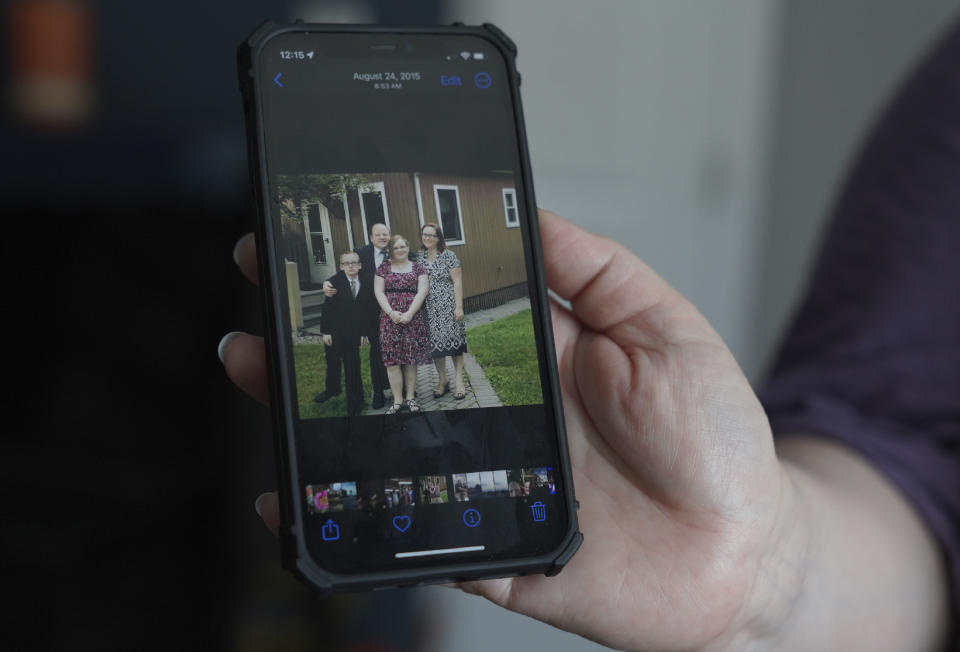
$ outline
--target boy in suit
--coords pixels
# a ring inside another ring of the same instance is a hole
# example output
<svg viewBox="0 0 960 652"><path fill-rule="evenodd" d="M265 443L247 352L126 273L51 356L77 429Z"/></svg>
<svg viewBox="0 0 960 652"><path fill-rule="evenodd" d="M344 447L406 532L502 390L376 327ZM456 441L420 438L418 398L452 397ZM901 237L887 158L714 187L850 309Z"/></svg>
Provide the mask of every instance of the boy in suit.
<svg viewBox="0 0 960 652"><path fill-rule="evenodd" d="M340 271L327 281L338 291L332 296L328 296L324 302L321 323L324 345L333 351L343 364L348 416L357 416L363 411L364 395L361 377L359 347L370 334L370 325L376 322L376 314L379 309L373 291L373 283L366 278L360 278L361 262L357 252L348 252L341 255Z"/></svg>
<svg viewBox="0 0 960 652"><path fill-rule="evenodd" d="M384 223L375 223L370 227L369 244L355 248L355 253L359 255L361 264L361 281L367 282L371 289L377 268L383 261L389 259L388 247L391 235L390 231ZM386 369L383 363L379 338L379 308L370 315L368 338L370 343L370 369L373 394L372 403L373 410L383 408L385 404L384 392L389 386ZM315 398L319 403L339 394L339 362L328 357L328 367L330 375L327 380L327 390ZM329 298L338 294L329 279L323 283L323 293Z"/></svg>

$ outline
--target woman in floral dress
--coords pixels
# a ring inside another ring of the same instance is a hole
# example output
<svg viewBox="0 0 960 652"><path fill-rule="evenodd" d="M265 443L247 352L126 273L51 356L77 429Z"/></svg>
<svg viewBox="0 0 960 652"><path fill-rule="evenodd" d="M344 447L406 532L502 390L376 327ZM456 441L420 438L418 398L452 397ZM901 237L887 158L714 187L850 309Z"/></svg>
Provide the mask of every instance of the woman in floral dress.
<svg viewBox="0 0 960 652"><path fill-rule="evenodd" d="M421 408L415 399L417 366L430 362L429 342L425 320L421 309L428 293L429 281L425 267L409 259L409 245L402 235L393 235L389 245L390 258L379 265L374 278L374 293L382 311L379 324L382 355L394 401L385 413L394 414L405 406L412 412L419 412Z"/></svg>
<svg viewBox="0 0 960 652"><path fill-rule="evenodd" d="M417 254L417 261L428 271L430 282L426 303L431 352L438 376L438 382L433 395L438 398L446 394L449 389L446 370L446 358L453 357L455 375L454 398L459 400L465 397L463 374L464 354L467 350L463 306L462 272L458 258L451 250L447 249L441 227L434 223L427 223L420 229L423 246Z"/></svg>

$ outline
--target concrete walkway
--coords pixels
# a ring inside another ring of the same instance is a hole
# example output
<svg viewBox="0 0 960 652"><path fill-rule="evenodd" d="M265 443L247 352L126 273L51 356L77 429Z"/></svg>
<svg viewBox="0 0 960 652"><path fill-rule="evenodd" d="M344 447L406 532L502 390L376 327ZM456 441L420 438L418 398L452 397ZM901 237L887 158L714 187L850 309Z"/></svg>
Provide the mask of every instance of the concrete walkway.
<svg viewBox="0 0 960 652"><path fill-rule="evenodd" d="M447 373L450 389L443 397L437 398L432 395L438 380L437 372L433 364L418 366L416 397L423 411L447 410L486 407L498 407L502 404L474 357L469 352L464 355L464 375L465 397L459 401L452 397L455 389L453 364L451 358L446 360ZM382 414L385 408L378 410L368 409L364 411L365 415ZM389 391L387 395L387 408L392 404Z"/></svg>
<svg viewBox="0 0 960 652"><path fill-rule="evenodd" d="M524 297L523 298L515 299L493 308L478 311L465 315L465 324L467 331L477 326L492 322L514 314L523 310L530 309L530 303L528 298Z"/></svg>
<svg viewBox="0 0 960 652"><path fill-rule="evenodd" d="M465 397L459 401L452 398L455 389L453 360L449 358L445 360L447 377L450 384L450 391L442 398L434 398L433 392L437 385L438 377L434 364L418 366L416 398L423 411L430 411L503 406L473 355L468 352L464 356L464 373ZM498 320L530 308L529 298L522 298L510 301L500 306L471 313L465 316L466 330ZM389 390L387 396L387 406L379 410L366 409L363 414L368 415L382 414L392 403Z"/></svg>

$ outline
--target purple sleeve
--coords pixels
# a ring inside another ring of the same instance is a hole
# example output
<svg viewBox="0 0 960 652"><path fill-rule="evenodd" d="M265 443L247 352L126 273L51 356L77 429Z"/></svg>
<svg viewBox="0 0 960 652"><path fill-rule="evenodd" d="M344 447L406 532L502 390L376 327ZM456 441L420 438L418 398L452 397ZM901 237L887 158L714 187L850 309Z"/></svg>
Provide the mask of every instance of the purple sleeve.
<svg viewBox="0 0 960 652"><path fill-rule="evenodd" d="M910 80L876 126L854 166L840 196L807 295L786 338L761 397L775 433L816 433L839 441L858 451L903 492L937 537L949 568L955 622L960 621L960 332L960 29L954 29ZM956 627L950 649L960 649Z"/></svg>

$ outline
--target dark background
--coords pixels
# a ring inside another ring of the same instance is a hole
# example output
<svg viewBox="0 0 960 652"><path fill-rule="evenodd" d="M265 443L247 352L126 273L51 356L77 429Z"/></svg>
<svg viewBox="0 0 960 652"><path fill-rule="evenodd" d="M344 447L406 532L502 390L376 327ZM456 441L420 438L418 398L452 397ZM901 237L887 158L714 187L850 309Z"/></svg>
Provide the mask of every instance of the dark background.
<svg viewBox="0 0 960 652"><path fill-rule="evenodd" d="M7 230L2 240L6 274L7 381L2 405L8 422L2 448L4 497L3 578L14 603L2 638L5 649L316 649L417 649L421 634L415 594L396 591L320 602L279 568L279 550L252 510L255 496L275 486L267 412L227 382L215 352L221 336L232 330L262 332L256 291L241 276L230 259L235 240L253 228L240 102L235 73L235 47L264 19L288 20L291 2L234 1L142 3L72 2L89 19L92 62L88 77L96 102L94 112L79 121L42 120L7 101L0 123L0 200ZM443 23L441 1L414 3L370 2L371 10L386 23ZM4 4L3 86L8 93L24 75L16 49L16 10L36 0L18 0Z"/></svg>

